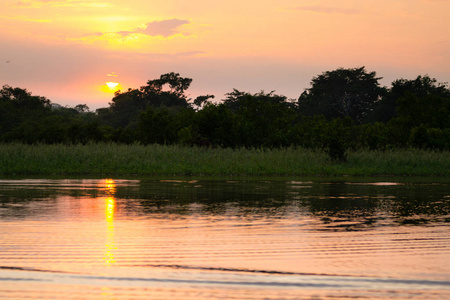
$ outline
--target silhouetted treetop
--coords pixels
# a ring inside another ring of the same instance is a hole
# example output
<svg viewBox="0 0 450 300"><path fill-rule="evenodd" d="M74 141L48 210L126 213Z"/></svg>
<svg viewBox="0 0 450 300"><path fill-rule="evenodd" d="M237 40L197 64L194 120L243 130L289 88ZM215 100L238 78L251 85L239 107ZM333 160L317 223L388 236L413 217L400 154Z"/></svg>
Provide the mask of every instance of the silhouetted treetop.
<svg viewBox="0 0 450 300"><path fill-rule="evenodd" d="M213 99L216 97L213 95L209 95L210 94L206 95L202 95L197 97L192 103L198 107L198 109L207 104L210 103L209 99Z"/></svg>
<svg viewBox="0 0 450 300"><path fill-rule="evenodd" d="M298 99L299 108L304 115L315 115L322 114L329 119L341 117L350 117L359 123L363 121L367 113L377 101L379 101L385 90L377 83L382 77L376 77L376 72L367 72L365 67L346 69L342 68L332 71L325 72L318 76L313 78L311 82L311 88L305 90Z"/></svg>
<svg viewBox="0 0 450 300"><path fill-rule="evenodd" d="M4 85L0 91L0 98L4 100L8 100L13 101L17 105L25 107L31 109L39 107L45 107L50 108L51 104L51 101L44 97L40 96L34 96L29 92L25 89L19 88L14 88L8 85Z"/></svg>
<svg viewBox="0 0 450 300"><path fill-rule="evenodd" d="M450 97L450 90L448 87L447 83L438 83L435 78L431 78L427 75L423 76L419 75L416 79L412 80L402 79L395 80L392 84L392 88L390 89L390 93L394 99L398 99L403 96L408 92L416 96L423 97L429 95L433 95L442 97L446 98Z"/></svg>
<svg viewBox="0 0 450 300"><path fill-rule="evenodd" d="M270 104L282 104L288 106L292 105L292 103L287 101L287 97L282 95L278 95L273 91L266 93L263 91L253 94L247 92L243 92L233 88L233 92L227 93L224 101L223 102L227 107L233 111L237 110L244 105L247 105L249 101L252 102L264 102Z"/></svg>
<svg viewBox="0 0 450 300"><path fill-rule="evenodd" d="M162 74L159 79L149 80L146 86L143 86L138 89L129 89L125 92L116 92L115 96L110 104L110 112L114 116L110 116L107 111L102 111L101 115L105 120L109 120L108 124L117 127L136 127L139 115L149 107L158 108L182 109L191 107L184 92L188 89L192 81L190 78L183 78L177 73L172 73ZM165 87L169 88L166 91Z"/></svg>
<svg viewBox="0 0 450 300"><path fill-rule="evenodd" d="M155 94L160 94L165 92L163 88L168 85L170 90L166 92L176 95L180 97L185 97L184 93L190 86L192 79L190 78L185 78L181 77L179 73L170 72L172 73L162 74L159 79L149 80L147 83L147 85L140 88L140 91L144 93L144 95Z"/></svg>
<svg viewBox="0 0 450 300"><path fill-rule="evenodd" d="M398 79L392 82L391 88L387 92L380 102L378 102L371 113L367 121L371 122L378 121L386 123L393 118L397 117L398 101L405 97L411 99L410 95L421 98L433 95L434 96L445 98L450 98L450 90L446 83L438 83L435 78L431 78L427 75L423 76L419 75L414 80ZM406 106L402 104L403 107Z"/></svg>

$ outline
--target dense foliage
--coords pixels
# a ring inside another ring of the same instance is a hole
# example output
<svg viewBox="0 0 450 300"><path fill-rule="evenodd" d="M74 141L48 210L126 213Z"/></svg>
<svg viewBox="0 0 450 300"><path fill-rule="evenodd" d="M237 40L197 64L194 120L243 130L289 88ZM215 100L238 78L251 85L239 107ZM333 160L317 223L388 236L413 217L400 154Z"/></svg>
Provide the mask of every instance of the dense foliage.
<svg viewBox="0 0 450 300"><path fill-rule="evenodd" d="M145 86L123 92L117 92L108 107L91 112L84 103L73 108L60 106L43 97L33 95L26 90L5 85L0 91L0 142L84 144L91 142L105 142L155 144L175 144L220 147L274 148L296 146L325 150L334 161L345 161L347 149L375 149L380 150L411 147L441 150L450 150L450 91L447 84L440 83L428 76L419 76L413 80L400 79L393 82L391 87L381 87L375 72L368 72L363 68L341 69L326 72L312 79L311 86L296 100L270 92L250 93L234 90L221 101L214 103L212 94L189 100L185 93L193 80L175 73L163 74L159 79L149 80Z"/></svg>

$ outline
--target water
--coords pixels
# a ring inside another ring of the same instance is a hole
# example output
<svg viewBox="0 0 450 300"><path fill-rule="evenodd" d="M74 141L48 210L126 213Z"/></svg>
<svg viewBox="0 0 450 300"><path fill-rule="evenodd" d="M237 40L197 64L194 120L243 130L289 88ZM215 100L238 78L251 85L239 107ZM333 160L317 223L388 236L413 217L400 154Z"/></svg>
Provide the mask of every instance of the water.
<svg viewBox="0 0 450 300"><path fill-rule="evenodd" d="M450 184L447 180L405 179L297 179L199 179L165 180L149 178L139 180L85 179L55 180L40 179L0 180L0 299L350 299L450 299Z"/></svg>

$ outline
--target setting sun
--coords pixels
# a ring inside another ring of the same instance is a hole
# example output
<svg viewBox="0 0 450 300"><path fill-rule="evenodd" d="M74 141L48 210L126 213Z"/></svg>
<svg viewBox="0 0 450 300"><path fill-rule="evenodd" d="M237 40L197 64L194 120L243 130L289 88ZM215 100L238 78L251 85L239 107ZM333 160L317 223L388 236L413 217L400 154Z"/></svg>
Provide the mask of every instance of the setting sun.
<svg viewBox="0 0 450 300"><path fill-rule="evenodd" d="M118 87L119 83L115 82L106 82L106 85L112 90L114 90Z"/></svg>
<svg viewBox="0 0 450 300"><path fill-rule="evenodd" d="M105 82L105 86L104 84L101 89L103 92L110 93L114 93L120 90L122 87L119 83L115 82Z"/></svg>

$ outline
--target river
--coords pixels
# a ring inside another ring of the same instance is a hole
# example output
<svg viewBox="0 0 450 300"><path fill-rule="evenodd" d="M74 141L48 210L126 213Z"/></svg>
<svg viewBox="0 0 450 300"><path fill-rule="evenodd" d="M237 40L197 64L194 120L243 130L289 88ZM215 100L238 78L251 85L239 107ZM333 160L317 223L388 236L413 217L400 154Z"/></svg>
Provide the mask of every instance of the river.
<svg viewBox="0 0 450 300"><path fill-rule="evenodd" d="M250 178L149 178L80 179L26 179L12 178L0 180L0 299L334 299L450 299L450 180L443 178Z"/></svg>

